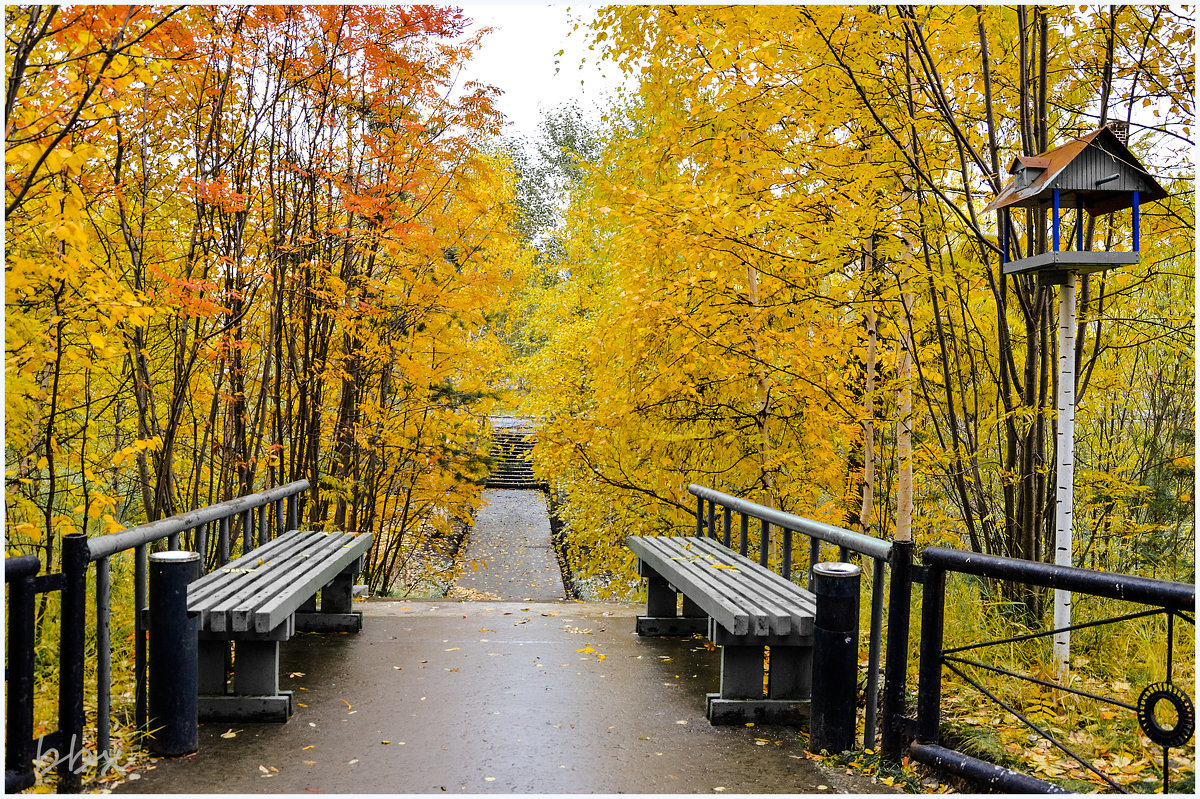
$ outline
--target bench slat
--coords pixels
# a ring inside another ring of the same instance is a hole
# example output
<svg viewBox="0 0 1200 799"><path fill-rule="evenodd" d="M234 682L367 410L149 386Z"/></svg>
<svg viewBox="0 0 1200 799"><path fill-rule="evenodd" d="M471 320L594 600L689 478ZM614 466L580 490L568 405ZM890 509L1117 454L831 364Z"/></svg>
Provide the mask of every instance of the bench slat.
<svg viewBox="0 0 1200 799"><path fill-rule="evenodd" d="M766 635L811 634L816 599L807 590L711 540L698 537L665 537L631 537L627 543L632 550L679 590L687 595L718 623L734 635Z"/></svg>
<svg viewBox="0 0 1200 799"><path fill-rule="evenodd" d="M244 631L251 627L242 623L246 612L254 609L246 603L254 596L258 596L261 602L287 588L294 582L305 578L309 559L323 557L324 553L337 547L342 534L326 534L318 533L304 538L285 555L276 555L275 559L258 567L251 575L242 575L238 585L211 608L212 630Z"/></svg>
<svg viewBox="0 0 1200 799"><path fill-rule="evenodd" d="M273 574L287 568L291 558L319 544L325 538L318 538L321 533L291 533L274 541L274 546L265 546L251 552L192 585L197 587L197 598L193 598L192 586L189 586L189 611L199 611L202 628L221 632L229 629L229 612L243 594L270 582ZM205 590L209 579L214 585L212 591Z"/></svg>
<svg viewBox="0 0 1200 799"><path fill-rule="evenodd" d="M654 569L678 589L683 591L712 618L735 634L742 635L750 633L750 615L741 607L736 594L731 594L726 586L709 586L709 575L702 574L696 566L687 563L696 556L685 550L677 549L652 537L644 538L633 537L628 540L628 545Z"/></svg>
<svg viewBox="0 0 1200 799"><path fill-rule="evenodd" d="M198 612L200 628L221 631L227 629L227 604L248 587L263 579L285 559L311 545L316 540L313 533L293 533L273 540L251 552L190 584L188 590L188 607L190 612Z"/></svg>
<svg viewBox="0 0 1200 799"><path fill-rule="evenodd" d="M774 629L777 634L787 634L791 632L806 635L812 634L812 623L815 612L815 598L810 592L775 573L735 553L717 552L716 556L733 563L738 571L726 570L731 579L737 579L739 588L744 591L749 598L773 614L781 614L787 618L787 629ZM720 545L710 541L700 545L706 548Z"/></svg>
<svg viewBox="0 0 1200 799"><path fill-rule="evenodd" d="M189 586L189 610L200 614L201 628L215 632L256 630L253 618L255 609L282 592L293 593L300 588L308 588L309 592L300 602L323 586L312 573L330 555L341 551L342 546L356 537L352 534L306 531L290 533L259 548ZM369 547L370 536L365 536Z"/></svg>
<svg viewBox="0 0 1200 799"><path fill-rule="evenodd" d="M252 552L226 564L190 584L188 590L189 611L200 611L212 603L214 597L230 582L235 582L239 579L237 570L254 568L259 558L272 557L288 547L296 546L295 542L285 538L275 538Z"/></svg>
<svg viewBox="0 0 1200 799"><path fill-rule="evenodd" d="M748 561L740 563L733 557L734 553L715 551L705 546L703 540L697 539L686 543L685 548L698 558L692 562L707 582L714 586L718 585L738 602L740 609L748 615L748 630L755 635L787 635L793 629L796 613L786 603L773 596L765 595L754 582L763 568Z"/></svg>
<svg viewBox="0 0 1200 799"><path fill-rule="evenodd" d="M780 575L743 556L729 551L710 539L696 539L693 544L709 551L718 557L738 567L738 571L733 573L744 575L745 584L754 589L762 599L779 605L786 608L793 619L808 618L815 614L815 596L811 592Z"/></svg>
<svg viewBox="0 0 1200 799"><path fill-rule="evenodd" d="M350 564L364 555L369 548L372 540L370 535L362 535L329 554L315 566L310 566L313 570L312 577L303 584L292 585L291 590L280 594L255 611L254 629L262 634L268 632L297 610L313 593L305 586L323 586L329 583Z"/></svg>
<svg viewBox="0 0 1200 799"><path fill-rule="evenodd" d="M259 607L277 595L298 590L308 590L310 596L321 588L323 584L315 584L312 572L313 564L324 560L328 553L337 551L343 541L342 534L325 534L323 538L309 540L304 547L272 562L270 568L257 575L215 609L228 614L229 628L235 631L245 631L253 629L252 617Z"/></svg>

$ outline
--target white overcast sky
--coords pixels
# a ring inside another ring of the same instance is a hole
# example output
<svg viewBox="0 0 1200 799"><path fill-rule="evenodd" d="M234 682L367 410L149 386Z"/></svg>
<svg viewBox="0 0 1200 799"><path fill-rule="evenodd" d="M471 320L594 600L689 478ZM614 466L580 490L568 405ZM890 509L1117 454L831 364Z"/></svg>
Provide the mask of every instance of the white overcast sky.
<svg viewBox="0 0 1200 799"><path fill-rule="evenodd" d="M593 17L595 7L587 3L553 4L544 2L512 3L473 2L461 5L464 14L475 22L471 28L490 27L494 29L459 78L460 84L468 80L476 80L496 86L503 91L496 105L510 123L506 128L507 136L536 138L542 109L549 110L574 101L593 120L598 121L606 100L621 84L619 69L610 63L600 64L599 48L590 52L587 24Z"/></svg>

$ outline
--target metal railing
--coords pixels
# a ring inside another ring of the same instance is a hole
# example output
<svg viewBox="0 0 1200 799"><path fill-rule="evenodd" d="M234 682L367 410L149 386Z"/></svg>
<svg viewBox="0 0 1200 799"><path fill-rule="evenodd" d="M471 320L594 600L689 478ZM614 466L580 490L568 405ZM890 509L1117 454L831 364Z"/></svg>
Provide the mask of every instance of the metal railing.
<svg viewBox="0 0 1200 799"><path fill-rule="evenodd" d="M1173 628L1176 617L1194 625L1195 585L1073 567L1069 567L930 546L921 553L924 563L920 658L916 719L896 719L916 737L909 751L915 759L986 783L998 790L1014 792L1059 792L1061 788L1009 769L1004 769L939 745L939 726L943 668L948 669L1096 776L1113 789L1125 793L1125 788L1096 768L1088 757L1078 754L1043 727L995 695L965 671L965 666L1003 675L1135 712L1144 735L1163 748L1163 793L1169 788L1169 749L1187 742L1194 732L1195 710L1188 695L1172 681ZM1136 705L1011 671L962 656L981 648L1052 636L1058 633L1162 614L1167 618L1166 674L1163 681L1146 687ZM965 574L1147 605L1152 609L1096 621L946 649L943 643L946 573ZM1173 729L1156 720L1155 704L1162 700L1172 705L1176 721Z"/></svg>
<svg viewBox="0 0 1200 799"><path fill-rule="evenodd" d="M35 660L35 598L37 594L61 589L61 575L51 575L59 581L37 576L41 564L36 556L27 555L4 559L4 577L7 593L5 738L5 793L15 793L33 786L36 781L34 763L36 744L33 738L34 720ZM55 749L60 746L58 731L45 736Z"/></svg>
<svg viewBox="0 0 1200 799"><path fill-rule="evenodd" d="M759 520L758 558L760 565L770 568L772 526L780 530L779 574L794 581L792 559L793 533L809 537L808 565L803 585L811 588L812 567L820 561L824 542L838 547L838 560L846 561L852 551L873 559L867 677L865 695L864 748L874 748L879 699L879 675L886 564L892 559L893 543L785 512L691 483L687 491L697 497L696 534L703 537L707 528L710 537L748 557L750 538L749 519ZM717 506L721 506L721 536L717 535ZM738 532L734 534L732 520L733 513L739 514ZM893 579L892 592L898 587Z"/></svg>
<svg viewBox="0 0 1200 799"><path fill-rule="evenodd" d="M48 576L61 580L62 596L60 646L59 724L56 742L60 751L57 760L58 792L78 793L82 786L82 746L85 722L85 654L87 642L87 586L89 565L95 563L96 723L95 754L85 759L103 764L110 759L112 670L111 665L111 559L132 549L134 556L134 644L135 716L138 729L146 728L146 628L140 611L147 606L147 559L151 545L165 539L169 550L179 550L181 542L202 555L202 571L228 563L237 542L231 540L234 518L241 518L241 552L246 552L296 526L299 518L299 496L311 486L308 480L302 480L92 539L82 534L63 535L62 574ZM208 535L215 524L215 536ZM10 662L14 653L10 642Z"/></svg>

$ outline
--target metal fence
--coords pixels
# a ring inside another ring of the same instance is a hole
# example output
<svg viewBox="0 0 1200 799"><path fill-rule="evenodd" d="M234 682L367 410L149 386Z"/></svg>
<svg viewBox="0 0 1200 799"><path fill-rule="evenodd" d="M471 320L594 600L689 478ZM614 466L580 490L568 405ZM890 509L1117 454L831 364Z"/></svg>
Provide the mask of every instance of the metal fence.
<svg viewBox="0 0 1200 799"><path fill-rule="evenodd" d="M6 791L11 763L15 784L33 779L32 750L20 747L32 747L34 612L30 591L62 590L59 668L59 731L41 739L42 750L57 749L58 792L79 793L84 761L107 762L111 744L112 675L111 652L111 566L113 557L132 549L134 561L135 718L139 730L146 726L146 627L140 611L147 606L147 558L152 544L165 540L168 549L177 550L182 544L202 554L202 571L229 562L238 542L231 540L234 518L240 518L242 553L298 526L300 495L311 486L308 480L301 480L111 534L90 538L82 534L63 535L62 573L33 578L39 567L35 556L5 560L5 575L9 590L9 638L8 649ZM88 570L95 563L96 731L94 756L83 758L85 715L85 656L88 634Z"/></svg>
<svg viewBox="0 0 1200 799"><path fill-rule="evenodd" d="M61 574L56 581L37 576L41 564L35 555L5 558L4 576L7 595L5 741L5 793L14 793L33 786L36 781L34 763L36 743L33 738L33 696L35 683L35 600L37 594L61 589ZM60 734L56 731L47 735L50 748L61 748Z"/></svg>
<svg viewBox="0 0 1200 799"><path fill-rule="evenodd" d="M1089 698L1135 714L1144 734L1163 748L1163 790L1169 788L1169 750L1189 741L1194 731L1195 710L1185 690L1171 679L1172 633L1176 620L1194 625L1195 585L992 556L942 547L926 547L921 554L924 565L915 565L913 542L888 542L783 512L698 485L690 485L688 491L697 497L696 534L710 537L748 557L753 543L749 519L758 519L758 563L769 568L773 559L783 577L811 579L812 566L821 561L822 542L837 546L840 561L855 551L874 560L863 748L874 748L884 577L889 576L885 678L881 701L881 754L894 762L907 752L914 759L1006 792L1059 792L1063 789L1031 776L949 749L939 743L943 668L981 691L981 701L994 701L1116 791L1125 790L1063 742L994 695L965 671L973 667ZM1146 687L1136 705L974 661L968 654L982 648L1161 614L1167 616L1168 665L1162 680ZM943 649L943 625L948 571L1148 605L1150 609L1074 626ZM914 584L923 585L916 715L909 718L906 703L909 642ZM792 567L794 533L809 536L808 569L798 576ZM1156 704L1164 708L1175 723L1156 721ZM772 526L780 532L772 538Z"/></svg>
<svg viewBox="0 0 1200 799"><path fill-rule="evenodd" d="M981 554L940 547L926 547L922 554L924 570L917 708L915 719L899 718L891 721L908 729L915 739L908 750L915 759L1010 792L1057 792L1063 789L1016 771L1002 768L939 745L939 735L943 669L949 670L979 691L981 699L995 703L1116 791L1125 792L1125 788L1099 770L1087 758L988 689L972 676L982 670L1093 700L1135 713L1143 733L1163 749L1163 793L1169 789L1169 749L1185 744L1194 733L1195 711L1187 692L1172 680L1173 630L1176 618L1194 626L1195 585ZM1145 687L1136 707L1120 700L1004 669L972 658L982 648L1053 636L1057 633L1165 614L1167 622L1167 655L1164 679ZM944 617L947 573L965 574L1145 605L1150 609L1080 624L944 649ZM1160 703L1168 703L1175 723L1162 723L1156 711Z"/></svg>
<svg viewBox="0 0 1200 799"><path fill-rule="evenodd" d="M761 566L770 567L772 548L771 527L779 528L777 560L780 574L790 580L794 579L792 556L794 532L809 537L808 562L803 584L811 589L812 567L821 561L823 542L838 547L838 560L847 561L852 551L873 559L867 677L865 695L864 748L874 748L879 696L879 677L886 564L892 559L893 543L781 511L692 483L687 490L697 497L696 534L703 537L706 528L710 537L748 557L750 546L750 518L759 521L758 559ZM732 520L733 513L739 514L738 531L734 534ZM718 537L717 506L721 506L721 533Z"/></svg>

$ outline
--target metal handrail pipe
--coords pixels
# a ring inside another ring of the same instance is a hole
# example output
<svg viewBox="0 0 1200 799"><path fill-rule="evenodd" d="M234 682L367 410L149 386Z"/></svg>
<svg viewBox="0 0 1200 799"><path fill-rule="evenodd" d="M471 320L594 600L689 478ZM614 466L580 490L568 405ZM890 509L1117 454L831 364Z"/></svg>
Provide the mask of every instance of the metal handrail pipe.
<svg viewBox="0 0 1200 799"><path fill-rule="evenodd" d="M890 561L893 543L831 525L791 514L696 484L690 484L687 489L691 494L779 527L784 528L884 561Z"/></svg>
<svg viewBox="0 0 1200 799"><path fill-rule="evenodd" d="M926 564L939 566L949 571L1016 581L1039 586L1152 605L1175 611L1194 611L1196 604L1196 585L1068 566L1061 566L1015 558L970 552L931 545L923 550L922 559Z"/></svg>
<svg viewBox="0 0 1200 799"><path fill-rule="evenodd" d="M913 742L909 748L909 752L915 760L953 773L982 784L993 790L1011 793L1070 793L1066 789L1043 781L1029 775L996 765L935 744Z"/></svg>
<svg viewBox="0 0 1200 799"><path fill-rule="evenodd" d="M220 520L300 493L310 488L310 481L304 479L163 519L136 526L120 532L88 539L89 560L94 561L172 535L195 528L202 524Z"/></svg>
<svg viewBox="0 0 1200 799"><path fill-rule="evenodd" d="M38 557L34 555L24 555L22 556L6 557L4 561L4 579L6 583L12 580L36 576L40 568L40 562Z"/></svg>

